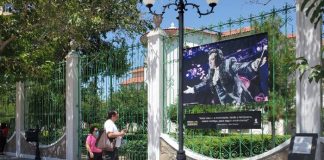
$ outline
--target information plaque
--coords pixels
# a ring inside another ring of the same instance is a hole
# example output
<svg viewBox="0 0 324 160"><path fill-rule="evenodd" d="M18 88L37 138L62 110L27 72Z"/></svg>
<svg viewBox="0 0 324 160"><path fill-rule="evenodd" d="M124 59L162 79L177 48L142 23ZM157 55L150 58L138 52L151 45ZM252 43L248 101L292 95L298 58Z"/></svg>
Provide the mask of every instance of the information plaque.
<svg viewBox="0 0 324 160"><path fill-rule="evenodd" d="M248 111L244 112L230 112L212 113L190 114L186 114L185 119L186 124L187 128L198 129L260 129L261 127L261 111Z"/></svg>
<svg viewBox="0 0 324 160"><path fill-rule="evenodd" d="M291 140L289 150L288 160L314 160L315 158L316 146L317 144L318 134L308 133L297 133L296 135L291 138Z"/></svg>

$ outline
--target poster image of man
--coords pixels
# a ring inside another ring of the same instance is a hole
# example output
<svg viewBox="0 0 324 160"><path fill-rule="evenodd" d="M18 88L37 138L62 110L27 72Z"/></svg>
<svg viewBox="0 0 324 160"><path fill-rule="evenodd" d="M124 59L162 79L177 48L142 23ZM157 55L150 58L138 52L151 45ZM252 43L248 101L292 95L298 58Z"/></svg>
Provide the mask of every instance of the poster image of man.
<svg viewBox="0 0 324 160"><path fill-rule="evenodd" d="M224 104L241 105L246 103L268 101L268 64L267 60L268 56L268 45L267 34L264 33L251 36L204 45L187 49L184 54L183 65L183 104Z"/></svg>

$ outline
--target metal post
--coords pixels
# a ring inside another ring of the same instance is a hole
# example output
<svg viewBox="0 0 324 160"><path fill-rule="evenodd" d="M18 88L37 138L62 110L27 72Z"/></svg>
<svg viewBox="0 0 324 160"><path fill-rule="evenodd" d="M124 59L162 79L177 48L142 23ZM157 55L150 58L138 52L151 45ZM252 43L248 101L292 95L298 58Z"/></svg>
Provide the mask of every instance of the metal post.
<svg viewBox="0 0 324 160"><path fill-rule="evenodd" d="M36 127L37 140L36 138L36 147L35 160L41 160L40 154L39 143L39 135L40 129L38 125Z"/></svg>
<svg viewBox="0 0 324 160"><path fill-rule="evenodd" d="M183 103L182 96L182 61L183 55L184 35L184 12L185 6L183 0L180 0L178 6L178 11L179 15L178 19L179 23L179 58L178 62L179 70L178 91L178 98L179 96L178 105L178 129L179 127L178 134L179 148L177 152L177 160L185 160L186 158L185 152L183 149L184 142L183 133L183 106L182 101Z"/></svg>
<svg viewBox="0 0 324 160"><path fill-rule="evenodd" d="M179 49L178 64L179 70L178 79L179 77L178 84L178 98L179 96L178 105L178 126L179 130L178 135L179 147L176 158L178 160L185 160L186 158L185 152L183 148L184 144L183 131L184 131L183 126L183 115L184 113L182 95L183 90L182 89L182 61L183 57L184 35L184 11L186 10L186 6L190 6L196 9L200 17L204 15L207 15L213 13L213 9L217 4L216 2L212 3L208 3L212 10L207 10L207 12L203 13L200 11L199 7L200 6L193 3L189 3L185 0L177 0L173 3L169 3L169 4L163 6L163 10L161 14L157 14L156 12L151 9L153 5L152 3L147 3L146 5L149 9L150 13L157 17L161 16L162 17L165 12L165 10L171 6L176 6L177 8L178 13L179 29ZM158 28L160 24L156 23Z"/></svg>

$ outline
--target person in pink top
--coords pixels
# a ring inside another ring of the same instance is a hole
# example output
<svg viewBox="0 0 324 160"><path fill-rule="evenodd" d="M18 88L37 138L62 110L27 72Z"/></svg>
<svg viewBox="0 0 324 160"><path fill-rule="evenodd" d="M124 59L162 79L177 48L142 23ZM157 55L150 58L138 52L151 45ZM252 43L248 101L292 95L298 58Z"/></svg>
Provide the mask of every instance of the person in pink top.
<svg viewBox="0 0 324 160"><path fill-rule="evenodd" d="M102 150L96 147L96 143L97 139L99 136L99 132L97 127L93 126L90 129L89 133L86 140L86 148L88 152L88 154L89 160L102 160Z"/></svg>

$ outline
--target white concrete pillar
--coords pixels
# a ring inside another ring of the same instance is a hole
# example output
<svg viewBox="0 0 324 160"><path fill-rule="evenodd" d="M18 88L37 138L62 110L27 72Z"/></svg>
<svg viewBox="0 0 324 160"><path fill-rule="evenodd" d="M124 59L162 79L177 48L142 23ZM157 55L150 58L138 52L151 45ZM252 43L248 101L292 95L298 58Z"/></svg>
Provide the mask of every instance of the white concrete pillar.
<svg viewBox="0 0 324 160"><path fill-rule="evenodd" d="M78 154L79 141L78 137L79 115L80 95L79 84L80 86L79 79L79 75L80 71L79 64L79 54L75 51L73 50L67 55L66 60L66 159L69 160L77 160L81 158Z"/></svg>
<svg viewBox="0 0 324 160"><path fill-rule="evenodd" d="M308 79L309 75L307 71L299 81L300 74L297 70L297 75L296 79L297 83L296 94L296 133L318 133L320 137L321 127L321 105L322 107L321 81L309 83ZM296 57L305 57L311 67L320 64L321 64L321 54L320 50L321 46L321 25L320 23L315 30L314 25L310 21L310 16L306 16L305 12L301 11L300 8L301 5L304 0L297 0L297 28L296 51ZM321 150L319 142L317 148L316 159L319 160L321 156ZM310 0L309 4L316 0Z"/></svg>
<svg viewBox="0 0 324 160"><path fill-rule="evenodd" d="M148 43L147 64L147 68L146 73L147 77L148 97L148 160L160 160L160 137L162 130L162 125L163 101L162 103L163 97L163 37L167 35L162 29L158 28L148 33L147 38L148 36Z"/></svg>
<svg viewBox="0 0 324 160"><path fill-rule="evenodd" d="M21 157L21 136L22 136L21 133L24 132L24 112L25 96L24 83L20 82L17 82L16 85L16 112L15 123L16 141L16 157Z"/></svg>

